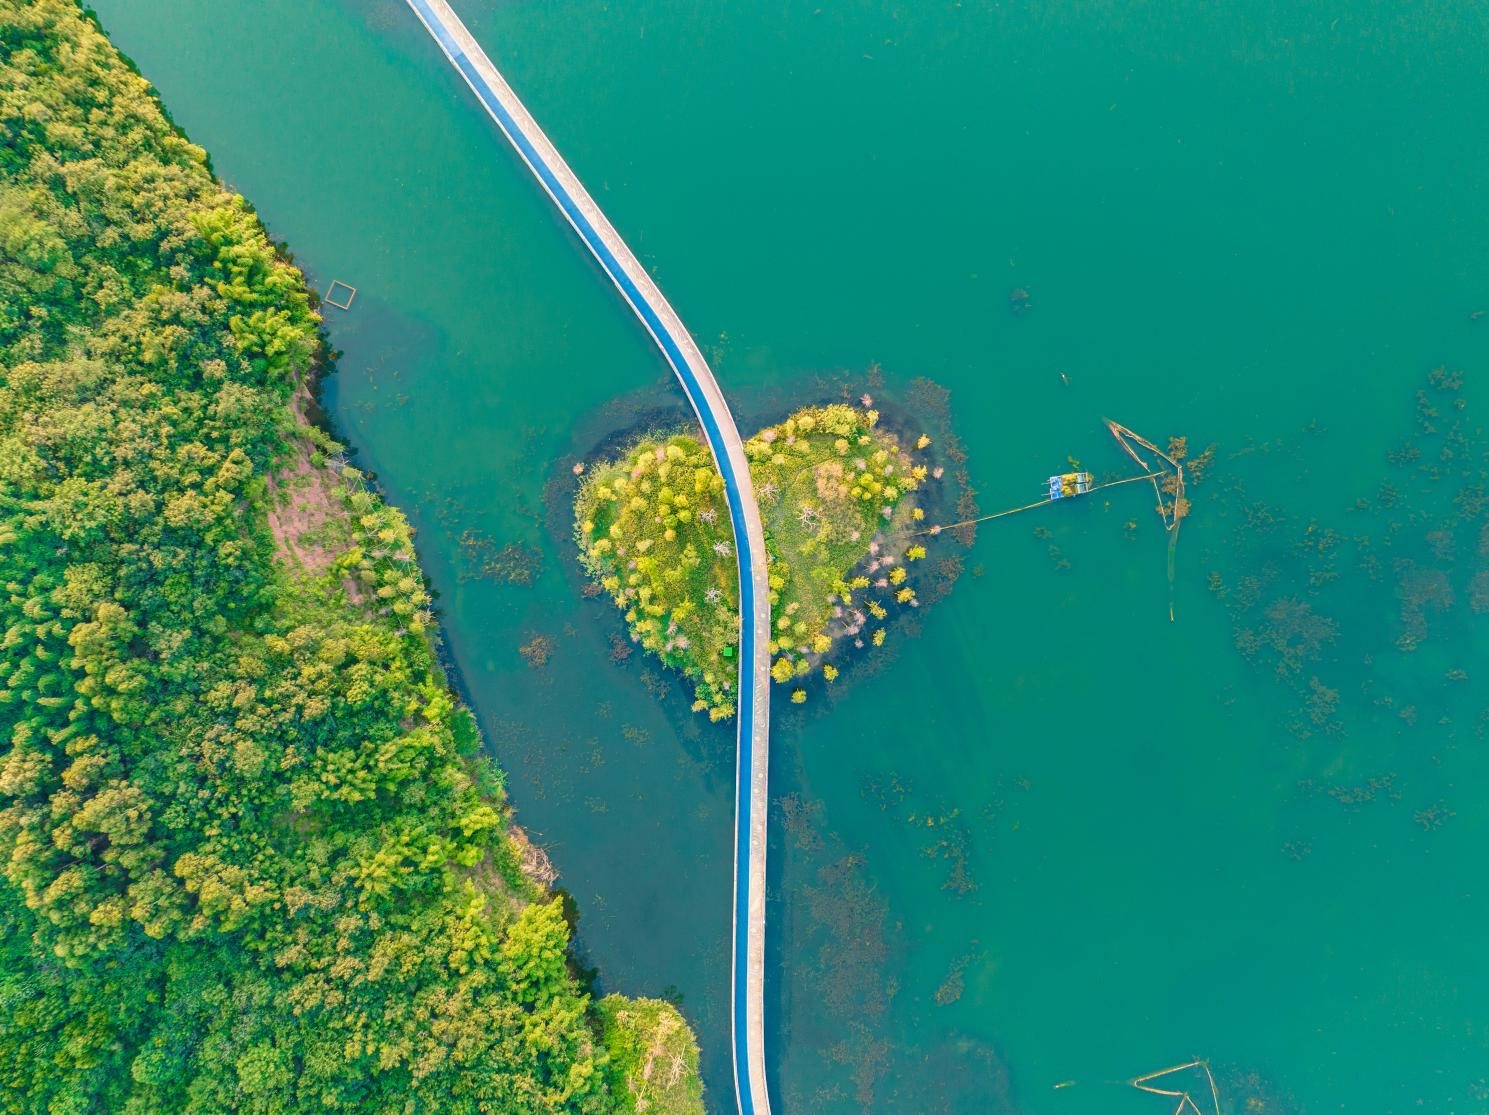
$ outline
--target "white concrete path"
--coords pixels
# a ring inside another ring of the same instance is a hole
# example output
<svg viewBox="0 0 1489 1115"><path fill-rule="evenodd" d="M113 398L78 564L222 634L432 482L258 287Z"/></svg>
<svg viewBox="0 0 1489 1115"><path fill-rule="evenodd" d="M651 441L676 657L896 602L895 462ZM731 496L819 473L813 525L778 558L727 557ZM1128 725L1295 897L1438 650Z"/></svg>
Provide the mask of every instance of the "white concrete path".
<svg viewBox="0 0 1489 1115"><path fill-rule="evenodd" d="M727 403L699 348L665 298L446 0L406 0L650 333L676 374L698 418L725 483L736 543L741 609L737 731L736 821L731 1013L733 1058L737 1100L741 1115L768 1115L770 1110L765 1073L763 1008L769 728L770 606L764 534L741 439Z"/></svg>

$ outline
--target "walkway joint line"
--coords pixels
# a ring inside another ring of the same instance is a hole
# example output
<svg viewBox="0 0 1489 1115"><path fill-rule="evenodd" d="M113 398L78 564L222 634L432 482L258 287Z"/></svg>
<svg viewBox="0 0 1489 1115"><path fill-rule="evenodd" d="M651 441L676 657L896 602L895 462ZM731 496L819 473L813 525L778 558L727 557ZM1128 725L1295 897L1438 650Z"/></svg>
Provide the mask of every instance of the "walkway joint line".
<svg viewBox="0 0 1489 1115"><path fill-rule="evenodd" d="M738 691L736 805L731 990L732 1054L737 1102L741 1115L770 1115L764 1055L764 956L769 727L770 605L764 534L741 438L727 403L698 346L663 295L446 0L407 0L409 5L641 321L676 374L699 421L724 481L736 546L740 595L741 647Z"/></svg>

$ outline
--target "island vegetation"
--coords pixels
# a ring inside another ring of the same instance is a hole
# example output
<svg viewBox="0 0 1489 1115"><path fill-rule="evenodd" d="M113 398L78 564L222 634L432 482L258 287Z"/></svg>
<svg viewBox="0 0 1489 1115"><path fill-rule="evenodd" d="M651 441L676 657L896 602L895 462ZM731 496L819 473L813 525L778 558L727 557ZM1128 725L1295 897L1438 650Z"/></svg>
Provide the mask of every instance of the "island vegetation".
<svg viewBox="0 0 1489 1115"><path fill-rule="evenodd" d="M907 447L898 435L883 428L867 397L862 408L839 403L802 409L746 440L745 450L766 536L772 624L772 676L798 704L806 700L805 680L814 674L830 684L840 673L830 656L842 640L883 645L889 608L918 605L904 565L927 554L914 536L924 514L915 494L931 477L930 465L917 458L931 443L923 433ZM624 613L633 639L692 680L695 710L720 721L735 713L739 618L737 557L724 483L706 444L692 431L647 434L585 473L577 494L575 528L582 564Z"/></svg>
<svg viewBox="0 0 1489 1115"><path fill-rule="evenodd" d="M148 87L72 0L21 0L0 7L0 560L0 1111L20 1113L702 1111L695 1042L668 1003L592 999L570 971L563 909L523 869L533 853L512 827L500 772L484 755L474 719L452 694L437 663L431 603L404 518L380 499L328 435L305 422L311 379L324 354L313 296L246 203L215 181L206 156L173 127Z"/></svg>

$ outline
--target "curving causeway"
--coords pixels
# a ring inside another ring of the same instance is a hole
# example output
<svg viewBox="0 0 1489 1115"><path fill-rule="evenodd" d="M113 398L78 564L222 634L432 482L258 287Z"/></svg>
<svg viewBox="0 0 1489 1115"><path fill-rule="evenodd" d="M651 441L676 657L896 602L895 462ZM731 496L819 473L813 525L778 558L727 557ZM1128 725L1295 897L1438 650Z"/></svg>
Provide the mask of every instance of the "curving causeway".
<svg viewBox="0 0 1489 1115"><path fill-rule="evenodd" d="M768 787L770 606L764 534L741 439L727 403L698 346L657 287L446 0L406 0L411 7L651 335L676 374L696 414L725 483L737 553L741 611L741 647L738 689L736 815L731 983L732 1055L738 1106L742 1115L768 1115L763 1019L766 846Z"/></svg>

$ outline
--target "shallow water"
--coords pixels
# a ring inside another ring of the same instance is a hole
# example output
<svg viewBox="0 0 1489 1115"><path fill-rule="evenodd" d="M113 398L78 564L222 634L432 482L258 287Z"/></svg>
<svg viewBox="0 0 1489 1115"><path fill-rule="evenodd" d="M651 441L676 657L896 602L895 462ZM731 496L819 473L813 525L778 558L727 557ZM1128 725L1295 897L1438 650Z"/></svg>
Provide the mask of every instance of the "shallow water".
<svg viewBox="0 0 1489 1115"><path fill-rule="evenodd" d="M877 362L890 398L924 375L944 384L984 509L1026 503L1071 454L1099 473L1124 469L1098 418L1219 448L1178 546L1177 622L1168 622L1163 535L1139 487L983 527L955 593L845 672L832 701L779 707L774 747L772 1046L778 1109L1140 1114L1173 1108L1120 1082L1199 1055L1219 1066L1225 1109L1489 1112L1489 895L1484 884L1488 619L1470 608L1477 512L1458 522L1456 557L1428 536L1458 514L1454 485L1386 459L1419 429L1415 393L1438 364L1465 369L1466 421L1489 413L1489 259L1489 117L1480 110L1489 18L1480 3L1257 5L738 4L463 1L456 6L691 326L751 425L839 368L858 392ZM714 1102L732 1100L726 1030L733 738L690 717L681 689L639 655L611 660L619 619L581 596L564 535L563 464L673 397L664 365L399 0L92 0L105 26L323 288L337 277L359 288L351 312L326 311L342 361L325 399L336 423L416 525L457 664L509 779L521 822L547 846L580 907L579 944L607 989L677 996L699 1032ZM1292 678L1238 652L1234 630L1293 597L1333 616L1340 633ZM1426 641L1399 649L1413 570L1451 568L1452 604L1428 585ZM528 585L481 575L482 558L512 542L541 551L541 570ZM1337 580L1307 584L1325 530L1372 541L1341 546ZM1256 610L1207 589L1212 571L1229 588L1266 573ZM1315 676L1339 698L1314 724L1297 690ZM537 632L556 644L547 666L530 667L517 649ZM1010 313L1012 289L1029 291L1030 310ZM1262 530L1258 502L1287 523ZM1384 481L1407 497L1382 509Z"/></svg>

